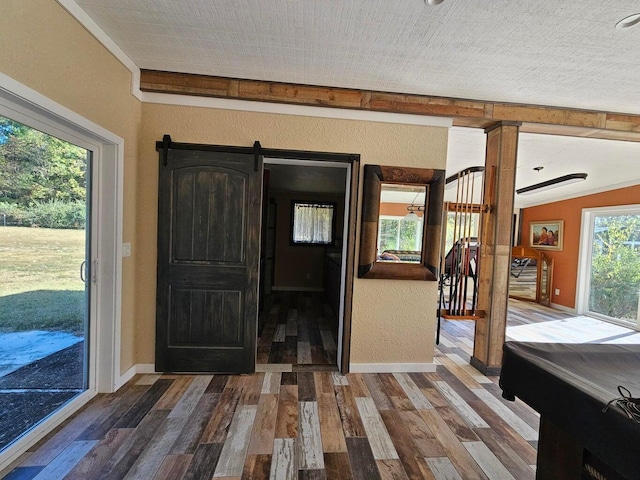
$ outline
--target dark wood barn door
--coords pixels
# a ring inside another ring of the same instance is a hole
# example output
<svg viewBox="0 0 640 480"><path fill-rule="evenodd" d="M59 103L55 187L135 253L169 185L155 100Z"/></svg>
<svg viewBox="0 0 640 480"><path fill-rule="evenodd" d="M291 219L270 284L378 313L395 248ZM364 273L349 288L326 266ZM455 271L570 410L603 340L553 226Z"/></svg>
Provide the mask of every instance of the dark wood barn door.
<svg viewBox="0 0 640 480"><path fill-rule="evenodd" d="M157 316L156 329L156 371L165 372L249 373L255 371L255 364L261 210L262 160L247 149L201 146L182 144L184 149L173 144L169 150L161 151L159 182Z"/></svg>

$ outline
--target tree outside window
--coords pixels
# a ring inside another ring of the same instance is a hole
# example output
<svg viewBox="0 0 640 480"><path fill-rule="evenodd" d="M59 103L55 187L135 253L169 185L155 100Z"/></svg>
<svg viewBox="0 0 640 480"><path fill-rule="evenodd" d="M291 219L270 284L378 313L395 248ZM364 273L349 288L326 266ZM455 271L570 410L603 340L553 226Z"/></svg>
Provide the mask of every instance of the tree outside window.
<svg viewBox="0 0 640 480"><path fill-rule="evenodd" d="M640 287L640 215L607 215L595 217L592 251L591 280L589 303L589 310L596 313L623 320L635 321L638 314L638 303Z"/></svg>
<svg viewBox="0 0 640 480"><path fill-rule="evenodd" d="M410 221L404 220L404 217L382 216L379 222L378 247L378 252L381 253L387 250L421 251L422 239L422 219L419 221Z"/></svg>

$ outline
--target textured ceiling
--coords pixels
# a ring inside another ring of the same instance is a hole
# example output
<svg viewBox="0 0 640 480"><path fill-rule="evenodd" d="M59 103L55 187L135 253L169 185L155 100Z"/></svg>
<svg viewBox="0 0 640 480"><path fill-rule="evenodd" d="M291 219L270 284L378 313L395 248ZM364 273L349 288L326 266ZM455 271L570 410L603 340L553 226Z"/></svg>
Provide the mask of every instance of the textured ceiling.
<svg viewBox="0 0 640 480"><path fill-rule="evenodd" d="M640 114L640 25L624 30L614 29L615 22L640 10L638 0L535 0L447 0L435 7L417 0L75 0L140 68L275 81L499 101L583 108Z"/></svg>
<svg viewBox="0 0 640 480"><path fill-rule="evenodd" d="M447 0L435 7L418 0L78 0L75 1L140 68L261 80L555 106L640 114L640 25L623 30L613 28L616 22L640 10L639 0ZM527 196L516 196L516 207L525 207L640 182L640 144L589 139L520 134L517 189L570 173L588 173L588 181ZM481 130L452 128L449 135L448 176L466 167L484 164L484 134ZM342 188L344 172L275 167L274 178L280 188L331 191ZM545 166L541 172L533 172L534 166Z"/></svg>

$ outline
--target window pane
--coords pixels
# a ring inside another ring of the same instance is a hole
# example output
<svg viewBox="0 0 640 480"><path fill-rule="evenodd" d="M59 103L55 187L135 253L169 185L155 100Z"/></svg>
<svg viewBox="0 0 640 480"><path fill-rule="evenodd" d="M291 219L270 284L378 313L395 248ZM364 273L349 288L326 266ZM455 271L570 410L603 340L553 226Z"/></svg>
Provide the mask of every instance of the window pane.
<svg viewBox="0 0 640 480"><path fill-rule="evenodd" d="M419 245L421 241L422 228L422 220L417 222L413 221L404 221L400 221L399 250L406 250L413 251L420 250Z"/></svg>
<svg viewBox="0 0 640 480"><path fill-rule="evenodd" d="M594 217L589 306L590 311L618 319L635 322L638 312L638 304L640 288L640 215L603 215Z"/></svg>
<svg viewBox="0 0 640 480"><path fill-rule="evenodd" d="M87 357L88 287L84 280L90 275L87 263L89 234L87 214L90 195L90 151L0 116L0 271L0 450L5 448L40 421L60 408L87 388Z"/></svg>
<svg viewBox="0 0 640 480"><path fill-rule="evenodd" d="M394 219L380 219L379 236L379 254L387 250L397 250L398 242L399 221Z"/></svg>
<svg viewBox="0 0 640 480"><path fill-rule="evenodd" d="M331 244L333 241L333 223L335 204L306 202L294 202L293 211L293 220L292 237L293 243L316 244Z"/></svg>

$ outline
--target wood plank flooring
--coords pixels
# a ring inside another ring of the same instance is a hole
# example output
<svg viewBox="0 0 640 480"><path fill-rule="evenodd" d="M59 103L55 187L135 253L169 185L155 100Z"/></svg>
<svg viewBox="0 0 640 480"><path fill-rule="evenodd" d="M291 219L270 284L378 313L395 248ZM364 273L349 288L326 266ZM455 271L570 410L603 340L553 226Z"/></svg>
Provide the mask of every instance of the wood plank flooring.
<svg viewBox="0 0 640 480"><path fill-rule="evenodd" d="M274 292L265 299L265 306L260 315L260 324L257 354L257 364L290 364L295 371L297 366L322 365L337 366L337 321L334 314L320 292Z"/></svg>
<svg viewBox="0 0 640 480"><path fill-rule="evenodd" d="M213 388L213 377L189 376L187 389L174 386L183 379L173 376L136 378L115 395L103 396L110 408L87 424L87 412L106 406L94 402L70 420L60 432L40 444L7 478L13 479L44 478L159 478L450 478L534 478L531 466L535 461L535 440L527 440L518 432L524 428L530 433L537 431L537 417L532 413L520 420L515 404L502 403L494 382L485 384L496 388L470 389L440 364L437 372L425 374L351 374L333 377L330 372L292 373L294 380L308 382L302 388L282 376L277 393L263 393L265 384L273 381L262 373L239 377L227 377L225 383L217 382ZM163 395L153 404L159 381L167 385ZM184 392L177 402L164 402L177 390ZM252 395L256 385L261 385L260 396ZM107 430L101 428L106 421L113 426ZM141 393L131 402L133 392ZM369 388L378 389L373 396Z"/></svg>
<svg viewBox="0 0 640 480"><path fill-rule="evenodd" d="M162 479L408 479L534 479L539 420L536 413L520 402L504 402L495 377L486 377L468 365L472 344L472 322L443 322L442 341L436 352L436 373L341 374L327 370L282 371L281 366L262 365L266 371L240 376L216 375L139 375L114 394L100 395L27 453L13 470L3 472L8 479L116 479L127 478ZM303 297L305 308L314 299Z"/></svg>
<svg viewBox="0 0 640 480"><path fill-rule="evenodd" d="M343 374L300 360L301 349L293 350L293 345L309 340L309 350L329 347L326 305L314 294L285 294L271 301L261 340L264 361L268 362L274 351L290 363L262 363L253 375L139 375L114 394L97 396L89 404L20 458L20 463L0 474L9 479L119 479L123 478L160 479L295 479L534 479L539 421L538 414L521 402L504 402L496 377L486 377L468 364L473 348L473 321L443 321L441 341L435 352L436 373ZM640 335L635 331L521 301L510 300L507 337L530 341L633 341Z"/></svg>
<svg viewBox="0 0 640 480"><path fill-rule="evenodd" d="M529 302L511 299L509 303L509 310L506 335L508 340L532 342L587 343L620 343L635 344L640 343L640 333L631 328L611 323L591 317L563 312Z"/></svg>

